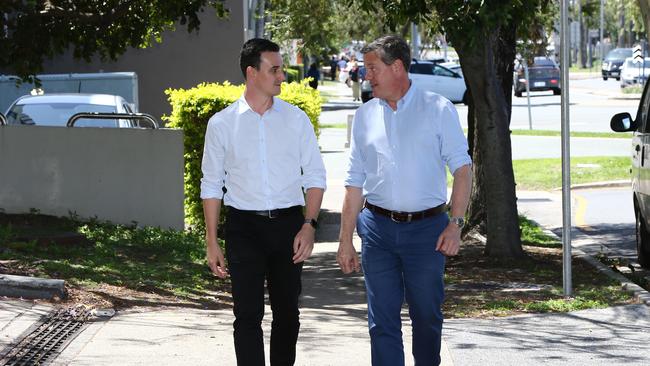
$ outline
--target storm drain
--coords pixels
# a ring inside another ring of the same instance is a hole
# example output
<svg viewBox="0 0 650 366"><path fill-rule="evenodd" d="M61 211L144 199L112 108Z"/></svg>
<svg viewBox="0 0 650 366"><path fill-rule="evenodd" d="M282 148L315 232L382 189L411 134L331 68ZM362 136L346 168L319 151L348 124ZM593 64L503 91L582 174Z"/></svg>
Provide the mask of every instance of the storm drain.
<svg viewBox="0 0 650 366"><path fill-rule="evenodd" d="M83 328L90 315L90 311L83 306L78 306L73 308L61 309L54 311L45 317L26 332L26 335L14 345L10 346L0 354L4 355L0 361L0 366L29 365L45 365L52 361Z"/></svg>

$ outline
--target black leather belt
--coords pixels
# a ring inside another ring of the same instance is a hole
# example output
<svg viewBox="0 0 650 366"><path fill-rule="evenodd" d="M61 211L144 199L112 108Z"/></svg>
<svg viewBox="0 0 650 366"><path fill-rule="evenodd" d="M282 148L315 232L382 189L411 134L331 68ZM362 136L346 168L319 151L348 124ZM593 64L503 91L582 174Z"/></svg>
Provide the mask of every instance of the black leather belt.
<svg viewBox="0 0 650 366"><path fill-rule="evenodd" d="M389 217L392 221L397 222L409 222L418 220L437 215L445 211L446 209L446 204L442 204L433 208L427 209L422 211L414 212L408 212L394 211L388 210L372 204L366 201L364 207L375 213L377 213Z"/></svg>
<svg viewBox="0 0 650 366"><path fill-rule="evenodd" d="M267 217L272 219L281 216L285 216L287 215L301 213L302 211L302 206L294 206L286 208L266 210L242 210L234 208L235 207L228 206L228 209L232 210L239 213L245 214L249 214Z"/></svg>

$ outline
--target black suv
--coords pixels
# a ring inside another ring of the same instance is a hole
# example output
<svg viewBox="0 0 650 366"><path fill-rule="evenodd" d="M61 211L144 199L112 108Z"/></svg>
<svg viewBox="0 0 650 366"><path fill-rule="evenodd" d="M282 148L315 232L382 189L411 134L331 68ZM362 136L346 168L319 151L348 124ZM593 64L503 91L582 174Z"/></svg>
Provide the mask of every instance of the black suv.
<svg viewBox="0 0 650 366"><path fill-rule="evenodd" d="M646 83L635 119L628 113L620 113L613 116L610 123L611 129L617 132L623 132L634 131L632 139L632 177L633 199L636 221L636 244L639 264L644 267L650 268L650 185L650 93L649 89L650 83Z"/></svg>
<svg viewBox="0 0 650 366"><path fill-rule="evenodd" d="M620 78L621 68L626 58L632 57L633 53L632 48L617 48L610 51L606 56L602 63L601 71L603 80L607 80L609 76L610 77L614 78L618 81Z"/></svg>
<svg viewBox="0 0 650 366"><path fill-rule="evenodd" d="M526 84L528 82L530 91L545 91L552 90L554 95L561 95L560 74L560 70L556 63L551 59L547 57L535 57L532 65L528 67L529 82L526 78L524 66L520 64L516 69L516 73L514 79L514 93L516 97L522 97L522 93L527 91Z"/></svg>

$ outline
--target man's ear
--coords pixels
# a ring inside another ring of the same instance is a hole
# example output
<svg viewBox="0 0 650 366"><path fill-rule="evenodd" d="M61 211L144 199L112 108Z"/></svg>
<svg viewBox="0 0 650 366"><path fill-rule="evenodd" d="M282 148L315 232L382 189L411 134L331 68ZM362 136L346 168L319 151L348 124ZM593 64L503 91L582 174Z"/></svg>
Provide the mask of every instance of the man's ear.
<svg viewBox="0 0 650 366"><path fill-rule="evenodd" d="M253 79L256 75L258 71L257 69L256 69L252 66L247 66L246 71L246 80L249 80Z"/></svg>
<svg viewBox="0 0 650 366"><path fill-rule="evenodd" d="M400 70L404 70L404 66L403 62L399 59L397 59L390 65L392 69L392 71L396 73L400 71Z"/></svg>

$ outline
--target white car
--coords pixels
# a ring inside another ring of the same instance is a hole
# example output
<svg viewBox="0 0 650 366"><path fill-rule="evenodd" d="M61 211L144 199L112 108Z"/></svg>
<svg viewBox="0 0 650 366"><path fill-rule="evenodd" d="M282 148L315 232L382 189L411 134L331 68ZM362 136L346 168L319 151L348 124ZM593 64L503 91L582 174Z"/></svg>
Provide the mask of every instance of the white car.
<svg viewBox="0 0 650 366"><path fill-rule="evenodd" d="M434 62L426 61L413 60L409 69L409 77L418 88L422 90L435 92L455 103L463 103L467 104L467 89L462 74L451 70ZM363 103L372 98L372 90L369 82L365 81L361 86L362 98Z"/></svg>
<svg viewBox="0 0 650 366"><path fill-rule="evenodd" d="M632 57L625 59L625 60L621 67L620 76L620 84L621 88L625 88L627 86L637 84L644 84L646 80L650 77L650 58L645 58L644 62L635 63Z"/></svg>
<svg viewBox="0 0 650 366"><path fill-rule="evenodd" d="M54 93L41 95L26 95L19 98L11 104L6 113L7 125L14 125L60 126L65 127L70 117L76 113L87 112L114 113L133 113L132 107L122 96L103 94L94 94ZM137 120L117 119L89 119L81 118L75 123L75 127L117 127L121 128L138 127Z"/></svg>
<svg viewBox="0 0 650 366"><path fill-rule="evenodd" d="M462 75L436 63L428 61L423 61L413 60L409 70L409 76L413 83L423 90L434 92L443 96L452 102L457 103L461 102L466 104L467 100L467 90L464 79Z"/></svg>

